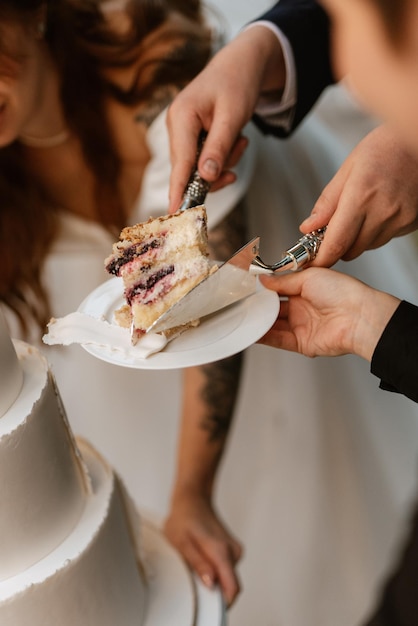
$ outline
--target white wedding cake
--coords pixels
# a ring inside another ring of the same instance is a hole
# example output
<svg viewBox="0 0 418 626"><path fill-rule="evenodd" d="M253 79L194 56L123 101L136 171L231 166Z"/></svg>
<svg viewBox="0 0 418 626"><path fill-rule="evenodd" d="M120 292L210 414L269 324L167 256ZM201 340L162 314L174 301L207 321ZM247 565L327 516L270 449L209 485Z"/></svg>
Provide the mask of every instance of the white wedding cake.
<svg viewBox="0 0 418 626"><path fill-rule="evenodd" d="M103 457L86 441L73 437L54 379L46 360L36 348L18 340L11 341L0 309L0 626L220 626L225 617L220 592L207 590L194 578L181 558L165 539L156 525L138 514L121 481Z"/></svg>
<svg viewBox="0 0 418 626"><path fill-rule="evenodd" d="M11 342L0 317L0 625L5 626L75 626L134 626L143 624L146 607L146 587L138 542L140 536L139 519L118 478L106 462L87 442L74 440L67 422L59 394L46 361L37 349L20 341Z"/></svg>

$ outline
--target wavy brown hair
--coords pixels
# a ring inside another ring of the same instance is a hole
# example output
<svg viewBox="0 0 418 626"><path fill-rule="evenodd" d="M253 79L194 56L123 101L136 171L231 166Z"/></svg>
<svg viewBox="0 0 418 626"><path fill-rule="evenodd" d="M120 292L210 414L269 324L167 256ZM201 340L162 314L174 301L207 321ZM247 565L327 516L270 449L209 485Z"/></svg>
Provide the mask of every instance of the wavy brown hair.
<svg viewBox="0 0 418 626"><path fill-rule="evenodd" d="M120 164L105 113L105 99L110 96L127 105L146 103L155 90L170 85L180 89L200 71L209 59L212 48L211 34L204 24L201 3L197 0L131 0L126 7L131 27L123 34L114 30L102 12L100 0L18 0L0 0L0 54L4 60L9 54L6 41L2 38L1 23L17 22L25 28L35 26L46 8L46 41L61 78L61 98L68 127L80 140L85 158L97 181L95 193L98 221L115 234L126 224L126 217L118 190ZM0 299L16 313L24 332L28 330L28 320L33 317L42 329L50 317L47 291L42 282L43 263L57 233L58 223L56 211L43 195L41 188L25 166L24 151L18 141L0 150ZM135 78L125 91L112 82L105 70L128 67L135 68Z"/></svg>

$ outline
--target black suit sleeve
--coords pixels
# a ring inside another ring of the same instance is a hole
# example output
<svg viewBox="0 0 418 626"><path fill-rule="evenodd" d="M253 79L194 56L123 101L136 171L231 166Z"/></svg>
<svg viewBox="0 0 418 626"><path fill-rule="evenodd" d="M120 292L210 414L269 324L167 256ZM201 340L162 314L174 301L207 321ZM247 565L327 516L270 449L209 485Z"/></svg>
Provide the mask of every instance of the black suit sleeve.
<svg viewBox="0 0 418 626"><path fill-rule="evenodd" d="M418 403L418 307L403 300L387 325L377 345L372 358L371 367L371 372L381 379L381 389L398 392Z"/></svg>
<svg viewBox="0 0 418 626"><path fill-rule="evenodd" d="M295 128L311 109L325 88L335 82L331 67L330 53L329 21L325 12L316 2L307 0L280 0L273 8L257 19L271 21L285 34L292 48L295 61L297 86L297 101L291 131ZM272 126L255 116L254 121L264 132L282 137L288 134L282 129Z"/></svg>
<svg viewBox="0 0 418 626"><path fill-rule="evenodd" d="M400 392L418 403L418 307L403 301L396 310L385 329L373 355L371 368L373 373L382 378L381 387L385 389ZM418 507L416 507L408 539L391 574L383 588L375 610L366 622L366 626L416 626L418 622L418 603L417 599L418 579Z"/></svg>

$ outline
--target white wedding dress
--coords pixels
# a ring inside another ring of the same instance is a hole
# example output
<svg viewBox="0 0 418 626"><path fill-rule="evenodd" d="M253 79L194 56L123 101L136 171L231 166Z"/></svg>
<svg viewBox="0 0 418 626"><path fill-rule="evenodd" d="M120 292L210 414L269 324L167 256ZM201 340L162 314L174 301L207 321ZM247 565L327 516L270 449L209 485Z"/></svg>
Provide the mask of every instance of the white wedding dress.
<svg viewBox="0 0 418 626"><path fill-rule="evenodd" d="M246 547L240 570L244 591L229 615L229 626L351 626L358 624L372 602L374 592L405 531L405 522L416 487L416 462L418 447L418 406L405 398L380 390L366 363L354 357L311 359L257 345L248 349L236 417L218 481L217 504L224 519ZM174 470L181 390L181 372L133 370L98 361L77 345L68 347L42 347L54 370L73 430L91 440L120 473L139 507L159 516L166 514ZM299 237L298 224L310 211L321 190L353 146L373 125L339 86L328 91L320 105L290 140L281 141L252 132L252 144L234 187L211 195L207 205L212 226L246 193L250 212L251 236L261 235L262 256L273 261ZM46 272L56 318L75 310L90 291L108 278L102 264L111 249L112 239L100 227L69 216L63 218L61 235L49 257ZM418 253L412 237L405 237L340 267L363 280L418 303ZM149 140L153 154L133 222L166 212L169 164L163 115L151 127Z"/></svg>
<svg viewBox="0 0 418 626"><path fill-rule="evenodd" d="M379 380L369 373L369 364L354 356L311 359L262 346L254 346L248 350L244 380L237 417L225 463L219 481L219 505L230 525L246 545L241 570L244 591L230 615L230 626L352 626L361 624L373 604L379 584L387 571L406 532L411 504L417 496L418 406L404 397L379 390ZM262 258L273 262L299 236L298 225L308 215L318 195L347 154L375 124L356 105L341 86L326 91L318 106L291 139L281 142L273 138L262 138L256 171L248 193L253 235L260 235ZM380 249L365 253L354 262L337 264L337 268L409 301L418 303L418 241L413 235L397 239Z"/></svg>

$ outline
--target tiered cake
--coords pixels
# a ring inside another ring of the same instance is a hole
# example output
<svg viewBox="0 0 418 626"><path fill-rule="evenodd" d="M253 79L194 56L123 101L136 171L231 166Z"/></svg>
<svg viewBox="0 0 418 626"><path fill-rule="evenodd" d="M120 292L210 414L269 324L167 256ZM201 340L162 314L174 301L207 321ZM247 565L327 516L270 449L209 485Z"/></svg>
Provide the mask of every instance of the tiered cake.
<svg viewBox="0 0 418 626"><path fill-rule="evenodd" d="M140 626L144 621L146 590L137 542L139 535L138 518L118 478L100 455L84 441L75 442L68 425L58 392L46 361L36 349L22 342L10 340L0 311L0 625L5 626L75 626Z"/></svg>
<svg viewBox="0 0 418 626"><path fill-rule="evenodd" d="M224 612L220 593L206 589L194 578L181 558L154 524L138 515L120 479L96 450L84 440L74 439L52 374L46 360L36 348L20 341L11 341L0 308L0 626L217 626L223 623Z"/></svg>

